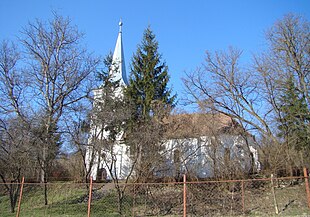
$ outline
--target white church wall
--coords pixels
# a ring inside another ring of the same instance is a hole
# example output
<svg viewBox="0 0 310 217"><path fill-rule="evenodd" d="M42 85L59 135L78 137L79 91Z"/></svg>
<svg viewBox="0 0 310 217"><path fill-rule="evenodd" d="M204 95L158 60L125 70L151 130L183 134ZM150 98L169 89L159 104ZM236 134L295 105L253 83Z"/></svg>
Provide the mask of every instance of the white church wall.
<svg viewBox="0 0 310 217"><path fill-rule="evenodd" d="M249 151L253 154L255 166L259 169L259 165L257 151L252 145L249 146L251 150L246 151L244 139L240 136L230 135L222 135L218 137L218 143L215 150L211 142L214 138L205 136L198 138L172 139L163 142L164 149L162 153L166 158L166 165L163 165L160 171L155 174L159 177L175 177L179 174L188 173L200 178L206 178L215 176L213 170L219 170L224 166L225 149L229 149L229 158L240 164L242 168L246 173L250 168L252 163L249 155ZM105 160L102 159L101 162L97 162L98 158L94 159L96 160L93 167L92 176L96 177L98 168L105 168L108 172L108 166L115 162L115 167L112 171L114 175L117 175L118 179L126 179L132 169L132 163L130 157L130 148L125 144L119 143L114 145L112 157L110 153L105 153ZM216 150L216 157L218 168L214 168L214 162L211 155L214 151ZM180 154L180 162L175 162L175 158L174 154L177 149ZM107 173L107 179L112 179L111 174Z"/></svg>
<svg viewBox="0 0 310 217"><path fill-rule="evenodd" d="M131 169L131 162L129 152L129 147L121 142L123 132L119 133L116 138L116 142L114 143L109 142L108 139L109 132L101 130L100 131L100 127L94 127L91 131L91 137L88 142L89 146L86 152L86 165L90 172L90 176L92 176L93 180L97 180L98 172L104 170L106 174L106 179L112 180L112 177L119 179L125 179L129 173Z"/></svg>
<svg viewBox="0 0 310 217"><path fill-rule="evenodd" d="M218 144L216 144L216 147L212 146L211 141L215 138L204 136L199 138L195 138L175 139L166 141L164 144L167 150L168 150L166 156L168 159L167 161L170 166L170 174L176 175L174 171L179 171L182 173L189 173L199 178L205 178L214 176L213 160L211 155L215 151L217 163L221 165L218 166L223 166L224 162L225 149L229 150L230 159L237 161L239 161L239 163L245 172L249 170L251 166L251 159L248 152L252 152L254 158L254 162L258 170L259 166L257 151L251 144L250 148L247 152L245 141L241 136L229 135L221 135L217 138L218 140ZM176 162L174 162L173 154L175 150L179 150L180 154L180 168L175 168Z"/></svg>

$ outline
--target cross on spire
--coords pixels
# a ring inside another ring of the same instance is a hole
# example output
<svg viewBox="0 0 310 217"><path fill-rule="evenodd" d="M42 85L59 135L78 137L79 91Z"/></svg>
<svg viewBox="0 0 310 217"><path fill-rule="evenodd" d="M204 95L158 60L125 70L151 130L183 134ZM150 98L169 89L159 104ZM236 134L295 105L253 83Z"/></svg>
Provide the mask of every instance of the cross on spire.
<svg viewBox="0 0 310 217"><path fill-rule="evenodd" d="M122 31L122 27L123 23L122 24L122 19L120 19L119 24L119 33L123 32Z"/></svg>

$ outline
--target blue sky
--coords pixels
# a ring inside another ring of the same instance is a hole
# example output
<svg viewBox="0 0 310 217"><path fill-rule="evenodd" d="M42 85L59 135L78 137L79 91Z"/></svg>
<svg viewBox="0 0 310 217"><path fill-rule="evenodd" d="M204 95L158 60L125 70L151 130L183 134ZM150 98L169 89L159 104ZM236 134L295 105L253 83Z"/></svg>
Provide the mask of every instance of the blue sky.
<svg viewBox="0 0 310 217"><path fill-rule="evenodd" d="M121 17L123 21L123 40L127 71L128 73L132 54L136 51L137 44L141 42L143 31L149 24L156 35L159 43L159 49L167 63L171 77L170 84L175 92L181 97L183 88L181 80L184 76L184 72L193 70L203 62L205 50L223 50L231 46L243 50L244 60L249 60L252 54L261 51L265 47L264 31L273 25L275 21L281 19L286 13L294 13L303 15L310 21L310 0L232 0L219 0L215 1L205 0L158 0L154 1L142 0L121 0L117 1L97 0L0 0L0 27L1 31L0 40L7 39L15 40L23 26L37 18L45 20L52 17L52 10L61 15L70 17L73 24L77 25L80 30L85 33L85 41L90 51L103 56L114 49L118 31L118 22Z"/></svg>

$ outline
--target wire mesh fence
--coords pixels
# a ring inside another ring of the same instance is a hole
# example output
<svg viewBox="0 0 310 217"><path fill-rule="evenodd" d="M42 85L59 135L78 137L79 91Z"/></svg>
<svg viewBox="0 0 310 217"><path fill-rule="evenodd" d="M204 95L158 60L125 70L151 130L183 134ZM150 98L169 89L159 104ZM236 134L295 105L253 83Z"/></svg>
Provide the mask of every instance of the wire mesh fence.
<svg viewBox="0 0 310 217"><path fill-rule="evenodd" d="M155 183L151 184L136 184L133 186L134 194L134 200L132 216L164 216L171 215L182 216L183 210L183 190L182 183Z"/></svg>
<svg viewBox="0 0 310 217"><path fill-rule="evenodd" d="M273 179L252 180L246 181L244 198L245 202L244 208L245 210L245 214L263 215L267 216L274 215L278 213L282 215L293 216L302 216L310 214L308 206L307 195L305 183L305 179L298 177L291 177L287 178L279 178L272 180Z"/></svg>
<svg viewBox="0 0 310 217"><path fill-rule="evenodd" d="M276 211L282 215L286 215L290 216L295 215L305 215L309 213L306 191L303 179L298 177L289 179L277 179L272 186L271 179L249 180L243 180L211 182L201 182L187 183L187 202L187 212L188 216L239 216L243 215L266 216L271 216L276 214Z"/></svg>
<svg viewBox="0 0 310 217"><path fill-rule="evenodd" d="M85 183L63 182L56 182L43 184L37 183L24 183L20 211L20 216L26 217L35 216L73 216L77 217L90 215L91 216L165 216L169 217L180 216L271 216L277 213L283 216L305 216L310 215L309 202L306 187L305 177L287 177L285 178L273 178L242 180L211 181L191 182L157 183L137 183L125 184L119 183L116 187L114 183L95 183L91 185ZM16 216L20 185L15 183L0 183L0 216L6 217ZM10 190L17 190L16 204L14 212L11 212L11 205ZM91 188L91 202L88 207L89 197L89 188ZM45 188L47 191L47 202L45 199Z"/></svg>
<svg viewBox="0 0 310 217"><path fill-rule="evenodd" d="M87 192L86 185L81 183L64 183L59 182L55 183L48 183L44 184L38 183L25 183L23 187L22 200L21 198L20 216L72 216L66 214L74 213L78 213L74 216L85 216L85 214L78 214L79 213L87 213L87 205L88 195L85 193ZM1 216L16 216L17 204L14 212L12 212L10 203L13 201L9 194L9 190L4 184L0 184L0 210ZM45 199L45 188L47 197Z"/></svg>

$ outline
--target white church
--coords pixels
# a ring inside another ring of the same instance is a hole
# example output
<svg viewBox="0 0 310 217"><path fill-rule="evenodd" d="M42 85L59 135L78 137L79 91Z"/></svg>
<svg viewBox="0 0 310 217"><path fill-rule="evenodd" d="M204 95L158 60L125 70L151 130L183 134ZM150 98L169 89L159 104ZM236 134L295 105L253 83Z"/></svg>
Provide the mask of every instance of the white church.
<svg viewBox="0 0 310 217"><path fill-rule="evenodd" d="M179 175L175 173L186 173L199 178L206 178L215 176L218 171L226 168L228 170L237 165L245 172L252 170L259 170L260 166L258 158L258 153L254 143L254 138L248 134L245 136L240 135L240 126L231 118L222 114L180 114L172 116L167 120L172 126L167 134L166 140L161 143L165 149L163 153L165 160L165 169L156 175L164 177L174 177ZM101 180L103 175L105 179L112 179L112 176L122 179L126 179L129 175L133 175L132 171L132 164L130 156L130 149L122 140L123 133L120 133L118 142L114 144L111 150L96 150L92 147L91 142L94 138L106 138L109 132L102 133L99 126L92 125L85 159L87 167L90 171L90 176L95 180ZM115 81L120 81L121 87L115 91L116 96L122 95L122 88L128 86L122 39L122 22L120 22L118 35L113 55L113 65L117 65L117 70L111 70L111 78ZM94 90L94 102L93 106L96 106L96 101L100 100L101 88ZM113 165L112 171L110 166Z"/></svg>

